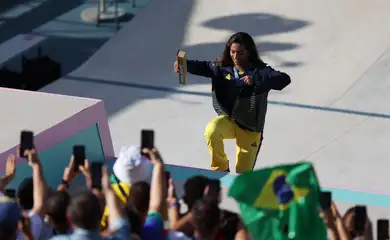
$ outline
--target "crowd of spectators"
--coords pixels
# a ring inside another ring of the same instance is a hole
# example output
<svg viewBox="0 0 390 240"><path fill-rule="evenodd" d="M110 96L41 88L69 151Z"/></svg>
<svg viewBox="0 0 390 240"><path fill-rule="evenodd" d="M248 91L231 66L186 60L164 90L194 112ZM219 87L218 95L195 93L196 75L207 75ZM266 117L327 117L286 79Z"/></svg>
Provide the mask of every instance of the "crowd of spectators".
<svg viewBox="0 0 390 240"><path fill-rule="evenodd" d="M172 179L166 179L164 164L158 151L154 149L144 149L142 155L138 146L131 146L128 160L118 159L111 172L104 164L101 169L101 185L94 184L90 164L87 159L79 168L75 168L74 157L70 156L69 164L64 170L61 183L56 190L51 189L47 184L38 154L34 149L25 151L25 156L32 171L32 176L23 180L15 191L7 189L7 185L13 180L17 171L15 163L16 156L12 155L7 158L5 175L0 178L0 240L26 239L30 240L103 239L140 239L145 240L174 239L197 239L201 240L232 239L253 239L246 227L239 214L220 207L222 199L221 188L211 187L216 181L203 176L193 176L185 181L183 196L179 199L176 195L175 185ZM333 202L330 208L319 212L328 228L328 239L348 240L357 238L369 240L373 239L371 221L367 219L364 231L356 231L355 226L355 208L351 208L341 215ZM88 189L75 194L69 194L68 189L77 175L83 175ZM148 177L136 168L151 168L151 173Z"/></svg>

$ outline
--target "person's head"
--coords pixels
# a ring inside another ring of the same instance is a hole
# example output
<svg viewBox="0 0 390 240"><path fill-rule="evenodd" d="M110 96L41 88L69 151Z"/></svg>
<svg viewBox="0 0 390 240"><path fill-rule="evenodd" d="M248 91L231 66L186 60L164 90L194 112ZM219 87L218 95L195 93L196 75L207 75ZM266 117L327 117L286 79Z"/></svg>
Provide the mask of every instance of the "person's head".
<svg viewBox="0 0 390 240"><path fill-rule="evenodd" d="M257 48L255 43L252 37L247 33L243 32L239 32L232 35L227 42L225 47L221 61L222 65L224 66L239 65L237 66L259 65L265 65L259 56Z"/></svg>
<svg viewBox="0 0 390 240"><path fill-rule="evenodd" d="M0 196L0 239L3 240L16 240L17 236L18 228L18 223L21 218L21 211L16 201L12 199L5 196Z"/></svg>
<svg viewBox="0 0 390 240"><path fill-rule="evenodd" d="M51 224L56 228L66 228L65 231L68 226L67 209L70 203L71 199L70 195L65 191L58 191L53 193L52 193L50 197L48 199L45 204L46 208L46 217L50 223Z"/></svg>
<svg viewBox="0 0 390 240"><path fill-rule="evenodd" d="M364 235L364 232L358 232L356 228L356 206L348 209L344 214L342 218L343 223L352 239ZM367 223L365 224L369 224L369 219L367 219Z"/></svg>
<svg viewBox="0 0 390 240"><path fill-rule="evenodd" d="M18 188L16 196L20 207L25 210L31 210L33 207L34 203L33 196L34 189L33 183L33 179L31 178L25 178L20 184Z"/></svg>
<svg viewBox="0 0 390 240"><path fill-rule="evenodd" d="M200 176L194 176L190 178L185 182L184 187L184 193L183 200L188 207L189 211L192 208L196 201L203 198L205 189L208 185L209 184L209 180L207 177L199 175Z"/></svg>
<svg viewBox="0 0 390 240"><path fill-rule="evenodd" d="M99 230L100 222L102 215L102 210L99 199L93 194L87 191L72 197L70 205L68 209L68 212L71 223L75 228L79 228L84 229L90 231L95 231Z"/></svg>
<svg viewBox="0 0 390 240"><path fill-rule="evenodd" d="M132 203L136 210L142 215L146 215L148 211L149 207L150 197L150 187L149 183L142 181L133 184L131 187L129 196L128 201Z"/></svg>
<svg viewBox="0 0 390 240"><path fill-rule="evenodd" d="M132 202L128 202L125 207L125 210L127 214L128 220L131 226L132 230L132 234L139 236L141 236L141 232L143 227L142 219L141 215L136 208Z"/></svg>
<svg viewBox="0 0 390 240"><path fill-rule="evenodd" d="M213 201L209 201L205 199L201 199L196 202L191 211L193 218L193 224L195 231L195 235L200 239L208 240L209 239L214 239L218 233L220 226L221 212L217 203Z"/></svg>

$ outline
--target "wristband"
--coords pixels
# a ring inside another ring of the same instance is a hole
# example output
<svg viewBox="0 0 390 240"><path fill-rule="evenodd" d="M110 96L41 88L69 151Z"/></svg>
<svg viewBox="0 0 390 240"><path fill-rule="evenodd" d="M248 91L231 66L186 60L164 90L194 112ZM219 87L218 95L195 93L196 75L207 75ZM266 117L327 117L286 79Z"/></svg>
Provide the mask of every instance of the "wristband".
<svg viewBox="0 0 390 240"><path fill-rule="evenodd" d="M69 185L68 181L67 181L63 179L61 180L61 184L65 185L68 189Z"/></svg>
<svg viewBox="0 0 390 240"><path fill-rule="evenodd" d="M168 208L177 207L181 206L180 205L180 203L178 202L172 202L174 203L169 203Z"/></svg>

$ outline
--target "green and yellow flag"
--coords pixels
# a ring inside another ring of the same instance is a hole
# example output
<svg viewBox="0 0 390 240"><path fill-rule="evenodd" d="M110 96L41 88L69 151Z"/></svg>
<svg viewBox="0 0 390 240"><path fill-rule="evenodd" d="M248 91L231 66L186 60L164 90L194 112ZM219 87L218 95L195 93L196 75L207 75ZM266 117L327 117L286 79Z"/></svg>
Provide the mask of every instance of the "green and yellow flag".
<svg viewBox="0 0 390 240"><path fill-rule="evenodd" d="M229 191L229 196L233 197L239 204L241 212L241 217L248 228L255 240L266 240L270 239L277 240L293 239L302 240L327 240L326 226L318 214L319 205L320 187L314 170L312 164L305 162L301 162L296 164L282 165L270 168L262 169L240 175L236 178Z"/></svg>

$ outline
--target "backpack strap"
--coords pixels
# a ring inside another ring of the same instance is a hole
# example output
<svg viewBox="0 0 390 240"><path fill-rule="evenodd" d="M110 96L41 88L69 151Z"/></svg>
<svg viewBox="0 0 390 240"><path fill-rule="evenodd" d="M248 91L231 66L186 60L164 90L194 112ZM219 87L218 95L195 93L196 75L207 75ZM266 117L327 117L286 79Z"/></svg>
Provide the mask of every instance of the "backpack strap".
<svg viewBox="0 0 390 240"><path fill-rule="evenodd" d="M128 197L126 193L122 187L121 184L121 182L113 172L110 177L110 182L113 184L117 184L118 187L123 197L125 197L126 200Z"/></svg>

